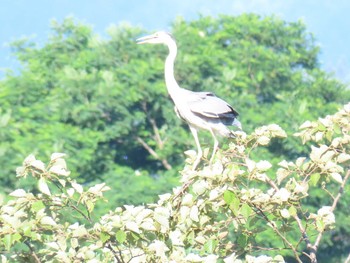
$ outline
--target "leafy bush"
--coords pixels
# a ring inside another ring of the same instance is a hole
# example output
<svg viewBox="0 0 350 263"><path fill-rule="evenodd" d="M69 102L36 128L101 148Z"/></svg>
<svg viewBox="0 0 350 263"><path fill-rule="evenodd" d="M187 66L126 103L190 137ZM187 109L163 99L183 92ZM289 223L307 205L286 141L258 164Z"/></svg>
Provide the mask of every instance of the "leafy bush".
<svg viewBox="0 0 350 263"><path fill-rule="evenodd" d="M97 202L104 199L104 193L110 189L104 182L86 189L72 178L66 166L63 153L52 154L50 162L46 164L30 155L17 170L17 177L33 177L37 182L37 190L30 192L20 188L10 193L10 200L1 204L0 217L0 246L2 262L200 262L281 262L293 260L299 262L316 262L323 238L339 226L336 213L342 199L348 199L348 187L350 154L350 103L336 113L312 122L308 121L303 124L296 136L309 145L309 154L292 161L281 160L276 168L269 160L251 158L254 151L266 146L277 138L284 140L287 135L281 127L275 124L260 127L250 134L239 132L227 150L218 152L213 164L205 163L199 171L192 171L191 166L193 155L189 151L187 164L181 172L181 187L173 188L172 192L161 195L156 203L140 206L126 205L118 207L99 218L94 218L94 209ZM316 188L326 193L317 207L309 207L307 200L317 198L311 195Z"/></svg>

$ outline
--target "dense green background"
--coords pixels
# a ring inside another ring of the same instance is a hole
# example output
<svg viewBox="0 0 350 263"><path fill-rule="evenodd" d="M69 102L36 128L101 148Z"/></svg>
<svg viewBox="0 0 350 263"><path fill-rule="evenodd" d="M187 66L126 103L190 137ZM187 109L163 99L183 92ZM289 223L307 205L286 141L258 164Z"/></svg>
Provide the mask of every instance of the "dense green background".
<svg viewBox="0 0 350 263"><path fill-rule="evenodd" d="M107 30L109 37L104 39L94 33L90 26L78 22L73 19L67 19L61 24L52 21L52 31L46 44L42 46L23 40L13 43L13 50L23 66L18 75L9 73L0 85L0 181L6 194L25 182L16 180L15 169L28 154L33 153L43 160L53 152L63 152L69 155L69 168L81 183L88 184L104 181L113 189L106 194L109 202L99 208L101 213L120 205L147 203L154 201L157 195L169 191L179 180L178 170L182 169L185 157L183 151L194 148L194 142L185 124L178 120L173 111L173 106L167 94L163 77L163 65L167 50L161 46L137 46L134 39L146 33L143 29L124 25L111 27ZM191 89L212 91L238 109L244 130L249 133L257 126L276 123L288 132L289 138L281 143L276 139L267 150L257 153L259 159L268 159L277 162L283 159L291 160L305 153L305 148L292 135L305 120L313 120L334 112L350 99L350 91L346 86L321 69L318 57L320 51L313 36L301 22L288 23L275 17L260 17L256 15L243 15L238 17L222 16L216 18L202 17L194 21L175 20L171 29L178 42L179 52L176 68L176 77L182 87ZM349 223L340 219L341 231L329 234L320 252L334 258L344 251L348 251L350 246ZM348 195L341 204L339 218L347 218L345 212L349 199ZM210 134L200 133L203 145L211 146ZM315 193L315 201L309 206L317 206L322 197L321 193Z"/></svg>

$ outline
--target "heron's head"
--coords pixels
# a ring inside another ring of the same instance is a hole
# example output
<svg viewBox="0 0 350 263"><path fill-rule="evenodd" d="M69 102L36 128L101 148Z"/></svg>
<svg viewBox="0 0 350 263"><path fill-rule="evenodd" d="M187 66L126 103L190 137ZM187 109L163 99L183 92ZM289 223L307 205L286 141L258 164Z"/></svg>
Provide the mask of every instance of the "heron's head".
<svg viewBox="0 0 350 263"><path fill-rule="evenodd" d="M155 33L147 36L142 37L137 39L137 44L143 44L147 43L154 44L167 44L174 41L174 39L170 33L163 31L159 31Z"/></svg>

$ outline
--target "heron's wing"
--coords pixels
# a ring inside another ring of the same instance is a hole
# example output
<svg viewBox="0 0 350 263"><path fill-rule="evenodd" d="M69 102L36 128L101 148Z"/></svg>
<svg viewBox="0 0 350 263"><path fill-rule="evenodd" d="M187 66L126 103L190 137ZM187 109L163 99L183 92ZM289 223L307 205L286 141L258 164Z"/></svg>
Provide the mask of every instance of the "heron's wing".
<svg viewBox="0 0 350 263"><path fill-rule="evenodd" d="M191 111L195 114L203 117L216 119L220 119L224 118L233 119L239 115L237 111L233 108L225 101L217 97L213 93L207 92L193 92L188 98L188 104Z"/></svg>

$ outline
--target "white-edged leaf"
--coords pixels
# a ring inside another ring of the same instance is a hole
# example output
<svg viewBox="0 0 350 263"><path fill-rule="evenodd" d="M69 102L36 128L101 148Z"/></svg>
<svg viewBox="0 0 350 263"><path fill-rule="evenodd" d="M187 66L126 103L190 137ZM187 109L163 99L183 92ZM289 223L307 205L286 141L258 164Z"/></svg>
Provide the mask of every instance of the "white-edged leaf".
<svg viewBox="0 0 350 263"><path fill-rule="evenodd" d="M10 196L17 197L25 197L26 195L26 194L25 190L21 189L18 189L14 191L9 194Z"/></svg>
<svg viewBox="0 0 350 263"><path fill-rule="evenodd" d="M40 223L44 225L46 225L55 226L56 224L56 222L52 219L54 218L47 216L45 216L41 218Z"/></svg>
<svg viewBox="0 0 350 263"><path fill-rule="evenodd" d="M190 211L190 219L196 222L200 221L199 220L199 210L197 206L196 205L192 207Z"/></svg>
<svg viewBox="0 0 350 263"><path fill-rule="evenodd" d="M67 155L63 153L52 153L51 156L51 161L54 161L59 158L62 158Z"/></svg>
<svg viewBox="0 0 350 263"><path fill-rule="evenodd" d="M142 222L140 226L140 228L141 228L148 231L155 231L156 229L156 227L155 227L153 222L149 220Z"/></svg>
<svg viewBox="0 0 350 263"><path fill-rule="evenodd" d="M64 176L68 176L70 175L70 171L66 170L65 168L60 165L56 165L52 166L49 170L50 172L55 174L58 175Z"/></svg>
<svg viewBox="0 0 350 263"><path fill-rule="evenodd" d="M69 188L67 191L68 196L71 197L73 196L75 192L74 188Z"/></svg>
<svg viewBox="0 0 350 263"><path fill-rule="evenodd" d="M266 136L262 136L257 139L257 143L261 145L268 145L270 141L270 138Z"/></svg>
<svg viewBox="0 0 350 263"><path fill-rule="evenodd" d="M30 165L35 168L41 171L45 171L45 165L42 161L38 160L35 160L31 162Z"/></svg>
<svg viewBox="0 0 350 263"><path fill-rule="evenodd" d="M265 160L261 160L263 161L258 161L260 162L256 163L256 168L260 171L266 171L272 167L272 164L269 162Z"/></svg>
<svg viewBox="0 0 350 263"><path fill-rule="evenodd" d="M342 163L347 161L350 160L350 155L345 153L342 153L338 155L337 160L339 163Z"/></svg>
<svg viewBox="0 0 350 263"><path fill-rule="evenodd" d="M139 227L135 222L129 221L128 223L127 221L125 225L126 229L127 229L136 233L140 233L140 231Z"/></svg>
<svg viewBox="0 0 350 263"><path fill-rule="evenodd" d="M80 194L84 193L83 192L83 187L79 184L75 182L72 182L71 184L72 186L76 191L77 192Z"/></svg>
<svg viewBox="0 0 350 263"><path fill-rule="evenodd" d="M256 163L252 160L247 158L246 160L246 164L249 172L251 172L255 169L256 165Z"/></svg>
<svg viewBox="0 0 350 263"><path fill-rule="evenodd" d="M32 154L30 154L30 155L26 157L23 163L25 164L23 165L29 165L34 161L36 160L35 156Z"/></svg>
<svg viewBox="0 0 350 263"><path fill-rule="evenodd" d="M285 209L280 210L280 213L282 217L287 219L290 218L290 214L288 210L289 209L283 208Z"/></svg>
<svg viewBox="0 0 350 263"><path fill-rule="evenodd" d="M304 129L309 128L314 126L314 124L309 121L305 121L299 128L300 129Z"/></svg>
<svg viewBox="0 0 350 263"><path fill-rule="evenodd" d="M51 193L46 181L47 180L43 177L41 177L38 182L38 187L39 191L49 196L51 196Z"/></svg>
<svg viewBox="0 0 350 263"><path fill-rule="evenodd" d="M337 182L341 184L343 181L342 177L339 173L333 172L332 174L331 172L331 177Z"/></svg>

